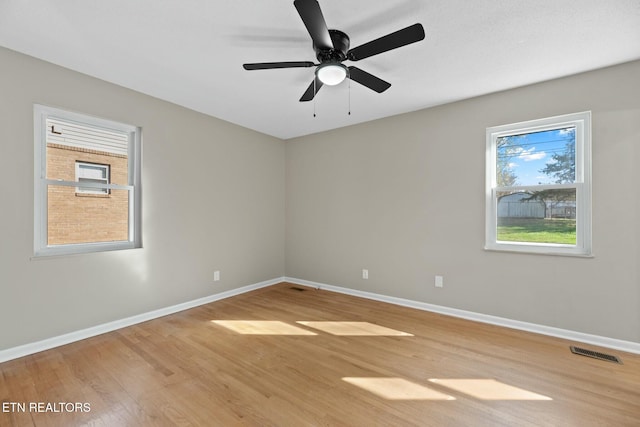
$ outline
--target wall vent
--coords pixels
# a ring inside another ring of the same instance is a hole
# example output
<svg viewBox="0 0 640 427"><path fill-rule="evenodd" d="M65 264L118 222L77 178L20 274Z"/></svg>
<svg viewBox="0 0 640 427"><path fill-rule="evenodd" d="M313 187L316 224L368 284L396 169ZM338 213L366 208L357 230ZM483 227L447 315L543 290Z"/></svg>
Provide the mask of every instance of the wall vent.
<svg viewBox="0 0 640 427"><path fill-rule="evenodd" d="M616 356L611 355L599 352L581 348L573 346L569 346L572 353L585 356L594 358L615 363L622 364L621 359Z"/></svg>

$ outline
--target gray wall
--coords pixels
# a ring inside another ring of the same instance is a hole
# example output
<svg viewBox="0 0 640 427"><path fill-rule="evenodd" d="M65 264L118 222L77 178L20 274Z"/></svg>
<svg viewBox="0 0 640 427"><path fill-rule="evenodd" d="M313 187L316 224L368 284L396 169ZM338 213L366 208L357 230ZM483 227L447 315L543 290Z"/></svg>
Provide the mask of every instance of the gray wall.
<svg viewBox="0 0 640 427"><path fill-rule="evenodd" d="M284 276L285 160L285 142L77 73L5 49L0 47L0 285L0 350L184 302L238 287ZM143 127L143 249L33 260L33 103L39 103L133 124ZM221 281L213 283L214 270L221 270Z"/></svg>
<svg viewBox="0 0 640 427"><path fill-rule="evenodd" d="M284 142L120 87L0 48L0 201L0 350L5 349L285 275L292 277L610 337L640 342L640 171L640 62L637 62ZM143 127L143 249L32 260L33 242L33 103L49 105L134 124ZM595 257L590 259L484 252L485 127L585 110L593 110L593 237ZM445 288L433 288L433 275L445 275ZM361 269L369 268L370 280L361 280ZM222 280L213 284L214 270L221 270Z"/></svg>
<svg viewBox="0 0 640 427"><path fill-rule="evenodd" d="M631 341L640 342L640 127L640 61L605 69L288 141L286 149L287 188L286 269L287 276L550 326ZM490 252L483 250L485 205L485 131L486 127L588 110L593 111L593 259ZM444 275L444 289L435 289L433 284L435 274ZM361 279L361 269L369 268L369 280Z"/></svg>

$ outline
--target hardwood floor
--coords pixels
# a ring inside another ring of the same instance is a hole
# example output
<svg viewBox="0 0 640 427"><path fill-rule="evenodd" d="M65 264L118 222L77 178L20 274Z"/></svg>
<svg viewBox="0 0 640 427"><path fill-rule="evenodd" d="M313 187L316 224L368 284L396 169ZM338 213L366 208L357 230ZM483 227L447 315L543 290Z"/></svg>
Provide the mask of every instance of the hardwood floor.
<svg viewBox="0 0 640 427"><path fill-rule="evenodd" d="M579 346L616 355L624 361L621 365L571 354L568 346L577 343L314 289L299 291L284 283L1 364L0 426L64 426L85 425L110 426L397 426L640 426L640 356L584 345Z"/></svg>

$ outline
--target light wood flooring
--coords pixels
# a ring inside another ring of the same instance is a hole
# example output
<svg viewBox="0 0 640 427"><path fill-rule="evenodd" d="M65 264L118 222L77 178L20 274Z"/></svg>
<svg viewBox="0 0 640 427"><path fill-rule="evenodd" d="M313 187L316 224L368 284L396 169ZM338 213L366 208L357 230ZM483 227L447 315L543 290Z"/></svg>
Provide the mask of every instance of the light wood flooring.
<svg viewBox="0 0 640 427"><path fill-rule="evenodd" d="M586 345L580 346L616 355L624 361L622 365L570 354L568 341L440 315L334 293L283 283L40 353L0 364L0 426L238 426L640 426L640 356ZM88 403L90 412L31 412L28 405L40 402L44 411L47 403ZM25 412L20 411L17 403L25 403Z"/></svg>

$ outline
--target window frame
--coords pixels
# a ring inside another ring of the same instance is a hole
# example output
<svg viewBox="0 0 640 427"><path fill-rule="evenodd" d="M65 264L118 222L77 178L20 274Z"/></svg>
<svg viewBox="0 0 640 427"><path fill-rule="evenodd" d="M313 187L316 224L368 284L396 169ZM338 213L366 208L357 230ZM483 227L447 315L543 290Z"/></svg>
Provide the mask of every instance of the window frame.
<svg viewBox="0 0 640 427"><path fill-rule="evenodd" d="M592 256L591 208L591 111L581 112L491 127L486 128L486 185L485 238L485 250L516 252L535 254L560 255L588 257ZM576 245L545 243L498 241L497 234L498 193L502 191L526 191L533 189L537 190L558 189L576 189ZM501 137L534 133L565 128L575 126L575 179L573 183L565 184L550 184L497 187L497 140Z"/></svg>
<svg viewBox="0 0 640 427"><path fill-rule="evenodd" d="M84 114L38 104L34 104L34 257L78 254L107 251L133 249L142 247L141 217L141 159L142 131L140 127ZM128 233L128 239L122 241L79 243L48 245L48 187L52 185L78 188L77 176L75 181L68 181L53 179L48 179L46 174L47 124L49 118L75 122L81 125L95 126L122 132L126 132L129 136L128 151L128 185L90 183L83 183L83 187L94 188L98 190L124 190L129 192Z"/></svg>
<svg viewBox="0 0 640 427"><path fill-rule="evenodd" d="M87 179L80 176L80 171L83 166L97 167L102 168L105 172L106 178L98 180L103 181L106 185L111 184L110 174L111 166L107 164L94 163L76 160L75 165L75 172L76 182L80 183L82 179ZM93 189L88 188L84 186L77 186L75 191L77 195L92 195L105 196L109 195L111 191L107 188Z"/></svg>

